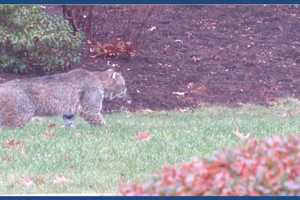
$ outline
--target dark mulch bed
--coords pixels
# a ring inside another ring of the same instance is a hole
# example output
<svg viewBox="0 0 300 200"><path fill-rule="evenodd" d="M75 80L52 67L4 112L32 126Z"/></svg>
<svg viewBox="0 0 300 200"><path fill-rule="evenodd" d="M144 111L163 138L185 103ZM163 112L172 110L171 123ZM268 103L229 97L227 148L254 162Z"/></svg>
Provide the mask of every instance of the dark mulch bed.
<svg viewBox="0 0 300 200"><path fill-rule="evenodd" d="M110 67L111 63L118 64L127 81L129 92L133 99L132 109L148 108L153 109L172 109L182 107L196 107L203 103L222 104L234 106L244 103L265 104L279 97L300 97L300 8L288 6L245 6L226 5L222 6L131 6L124 7L100 6L96 8L94 24L94 39L100 41L109 41L114 38L119 37L137 41L137 55L131 59L121 58L99 58L95 59L88 56L88 49L83 48L84 54L81 67L100 70ZM117 109L122 102L106 102L105 110ZM60 15L61 8L52 6L49 12L55 12Z"/></svg>

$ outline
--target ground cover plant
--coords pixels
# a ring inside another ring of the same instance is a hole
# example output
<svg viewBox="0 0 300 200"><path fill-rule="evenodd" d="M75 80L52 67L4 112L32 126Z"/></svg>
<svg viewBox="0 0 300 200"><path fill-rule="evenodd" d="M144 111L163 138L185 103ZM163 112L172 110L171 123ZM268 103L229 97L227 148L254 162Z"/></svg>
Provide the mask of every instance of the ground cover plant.
<svg viewBox="0 0 300 200"><path fill-rule="evenodd" d="M268 108L263 106L245 105L239 108L228 108L220 106L210 106L193 110L187 110L152 112L148 110L132 113L116 113L105 115L107 122L107 127L95 128L91 127L79 118L77 129L66 129L61 127L62 120L55 118L35 120L22 129L14 130L2 130L0 136L1 149L0 154L0 193L77 193L118 194L119 185L135 181L145 181L155 172L159 171L163 165L190 161L193 156L210 157L216 149L237 147L242 144L241 138L234 133L239 126L240 135L248 135L252 138L264 138L273 135L290 135L299 132L299 126L300 114L299 110L300 102L296 100L291 99L278 102L273 106Z"/></svg>
<svg viewBox="0 0 300 200"><path fill-rule="evenodd" d="M125 195L143 195L168 196L191 195L197 196L202 195L256 195L300 195L300 182L299 178L300 172L300 135L294 135L292 136L276 136L262 140L257 140L251 139L238 149L218 152L212 159L201 159L190 162L183 163L178 166L165 166L159 174L142 184L131 184L121 186L121 193Z"/></svg>

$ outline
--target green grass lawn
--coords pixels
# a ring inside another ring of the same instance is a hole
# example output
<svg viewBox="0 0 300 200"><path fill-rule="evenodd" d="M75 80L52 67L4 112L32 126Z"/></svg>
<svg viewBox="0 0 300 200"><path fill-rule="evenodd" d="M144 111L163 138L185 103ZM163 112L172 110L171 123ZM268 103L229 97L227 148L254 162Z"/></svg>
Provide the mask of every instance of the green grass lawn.
<svg viewBox="0 0 300 200"><path fill-rule="evenodd" d="M208 157L216 150L233 147L242 144L238 137L232 133L238 125L241 132L250 134L251 138L261 138L273 135L296 134L300 132L300 101L289 99L278 102L270 108L261 106L247 105L237 108L229 108L218 106L210 106L193 111L181 112L123 113L106 114L107 126L98 128L91 127L86 123L79 119L77 123L77 128L71 129L61 128L62 120L57 118L48 118L44 120L31 122L24 128L16 130L3 130L0 134L0 193L94 193L117 193L118 185L125 181L141 181L160 169L165 164L172 164L191 160L193 156ZM135 139L136 132L148 131L152 136L151 140L142 142ZM56 123L56 128L48 129L48 123Z"/></svg>

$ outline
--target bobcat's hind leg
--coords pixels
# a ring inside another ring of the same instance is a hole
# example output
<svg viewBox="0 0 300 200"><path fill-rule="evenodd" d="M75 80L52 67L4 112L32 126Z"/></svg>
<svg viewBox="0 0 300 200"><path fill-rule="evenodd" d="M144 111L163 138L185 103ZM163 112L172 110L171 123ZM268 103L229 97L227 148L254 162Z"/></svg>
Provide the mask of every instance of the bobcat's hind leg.
<svg viewBox="0 0 300 200"><path fill-rule="evenodd" d="M14 101L16 102L11 101L7 101L5 106L1 108L0 109L0 128L19 128L25 126L31 119L34 115L34 106L28 99L24 98L23 101Z"/></svg>

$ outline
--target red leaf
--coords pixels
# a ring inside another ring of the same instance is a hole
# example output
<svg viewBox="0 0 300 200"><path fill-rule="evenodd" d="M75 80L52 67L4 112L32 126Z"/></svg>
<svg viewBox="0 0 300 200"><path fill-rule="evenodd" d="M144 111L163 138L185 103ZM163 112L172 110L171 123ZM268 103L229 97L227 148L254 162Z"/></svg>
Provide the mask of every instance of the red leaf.
<svg viewBox="0 0 300 200"><path fill-rule="evenodd" d="M148 141L152 139L152 135L150 133L146 132L140 132L136 134L135 137L136 140L144 142L144 141Z"/></svg>
<svg viewBox="0 0 300 200"><path fill-rule="evenodd" d="M21 179L21 184L27 188L29 188L33 186L34 185L34 181L32 177L28 176Z"/></svg>

